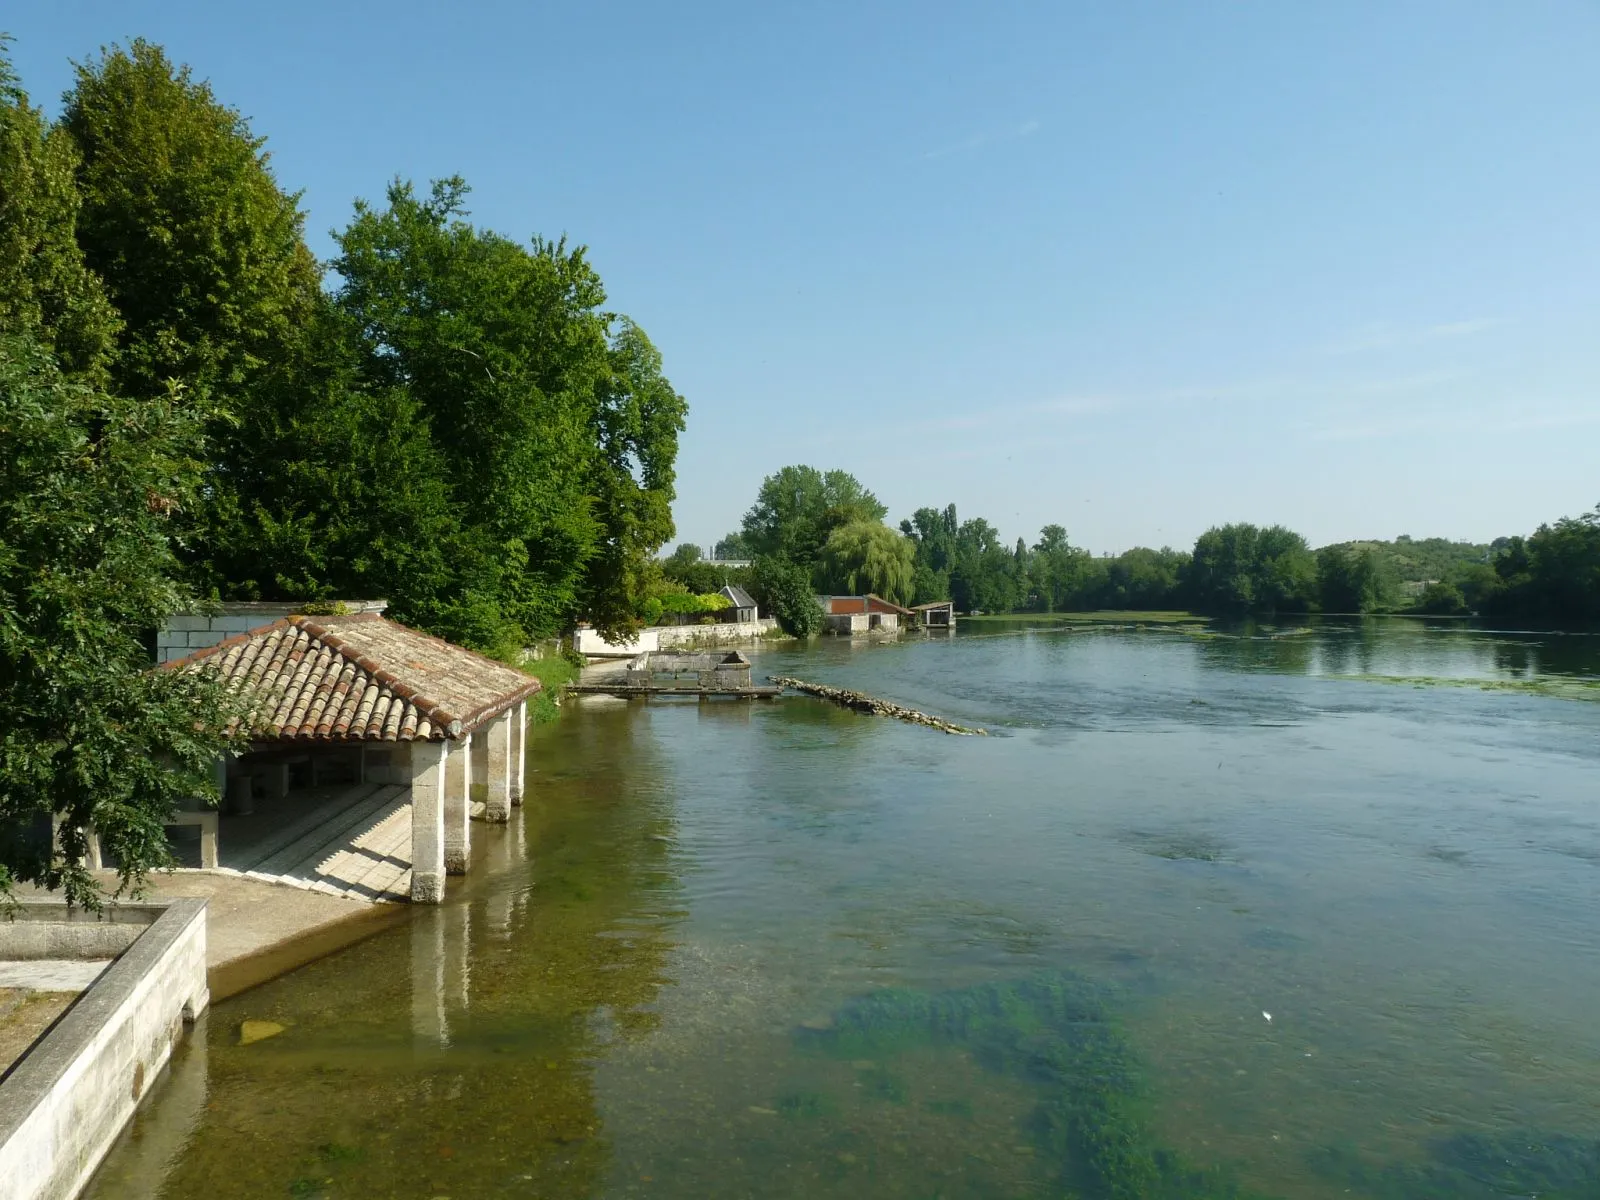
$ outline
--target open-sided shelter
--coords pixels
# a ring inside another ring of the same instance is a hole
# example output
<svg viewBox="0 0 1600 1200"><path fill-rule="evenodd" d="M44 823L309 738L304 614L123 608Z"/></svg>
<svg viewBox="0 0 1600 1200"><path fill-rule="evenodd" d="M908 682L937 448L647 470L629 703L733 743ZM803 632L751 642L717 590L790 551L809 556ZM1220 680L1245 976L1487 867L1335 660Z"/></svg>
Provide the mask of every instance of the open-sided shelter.
<svg viewBox="0 0 1600 1200"><path fill-rule="evenodd" d="M297 786L333 782L380 783L409 788L411 812L410 894L413 901L440 902L446 874L464 873L468 861L470 805L478 798L486 820L504 822L523 795L526 699L541 688L538 680L485 656L370 613L337 616L293 616L247 631L164 665L161 669L214 671L247 702L243 739L249 746L227 764L226 802L231 809L251 812L257 803L268 809Z"/></svg>

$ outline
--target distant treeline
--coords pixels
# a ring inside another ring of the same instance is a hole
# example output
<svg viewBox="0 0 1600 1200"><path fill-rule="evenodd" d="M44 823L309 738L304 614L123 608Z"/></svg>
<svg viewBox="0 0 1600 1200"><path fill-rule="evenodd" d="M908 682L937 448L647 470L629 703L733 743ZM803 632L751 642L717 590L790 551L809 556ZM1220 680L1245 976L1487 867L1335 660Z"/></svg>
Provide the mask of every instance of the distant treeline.
<svg viewBox="0 0 1600 1200"><path fill-rule="evenodd" d="M1063 525L1046 525L1031 545L1021 537L1009 545L983 517L961 520L954 506L919 508L895 530L882 523L887 511L870 491L844 472L789 466L766 480L741 529L717 542L716 557L781 561L803 571L815 589L830 592L872 591L907 605L950 598L961 611L993 613L1095 610L1188 610L1208 614L1421 612L1525 617L1552 621L1600 619L1600 509L1543 526L1533 533L1476 545L1436 538L1346 542L1313 549L1303 536L1282 526L1224 525L1207 530L1189 551L1138 547L1116 555L1097 556L1072 544ZM698 588L729 578L729 569L701 563L699 548L688 546L667 561L667 573Z"/></svg>

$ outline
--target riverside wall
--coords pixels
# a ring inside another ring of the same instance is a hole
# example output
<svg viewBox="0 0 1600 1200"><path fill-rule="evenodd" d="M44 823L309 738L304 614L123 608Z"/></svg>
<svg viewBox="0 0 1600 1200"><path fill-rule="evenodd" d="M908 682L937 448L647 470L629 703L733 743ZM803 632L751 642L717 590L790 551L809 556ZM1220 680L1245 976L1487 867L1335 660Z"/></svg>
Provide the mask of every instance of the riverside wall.
<svg viewBox="0 0 1600 1200"><path fill-rule="evenodd" d="M0 936L0 957L89 957L124 944L119 956L0 1083L0 1200L72 1200L81 1192L145 1094L167 1064L175 1045L210 1002L206 979L206 905L203 900L177 899L163 905L118 905L115 918L102 918L57 904L27 904L9 928L0 917L0 934L15 929L16 955ZM129 926L145 928L128 941Z"/></svg>

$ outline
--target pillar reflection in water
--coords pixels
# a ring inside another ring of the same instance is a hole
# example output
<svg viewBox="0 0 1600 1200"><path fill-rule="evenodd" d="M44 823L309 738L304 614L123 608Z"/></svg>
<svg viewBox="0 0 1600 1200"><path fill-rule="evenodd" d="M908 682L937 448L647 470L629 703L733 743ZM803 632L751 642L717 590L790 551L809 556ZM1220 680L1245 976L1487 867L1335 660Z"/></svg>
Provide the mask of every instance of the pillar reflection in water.
<svg viewBox="0 0 1600 1200"><path fill-rule="evenodd" d="M471 911L468 904L458 903L434 909L419 908L413 919L410 932L413 1046L419 1051L446 1049L451 1045L451 1018L464 1014L470 1005L470 952Z"/></svg>

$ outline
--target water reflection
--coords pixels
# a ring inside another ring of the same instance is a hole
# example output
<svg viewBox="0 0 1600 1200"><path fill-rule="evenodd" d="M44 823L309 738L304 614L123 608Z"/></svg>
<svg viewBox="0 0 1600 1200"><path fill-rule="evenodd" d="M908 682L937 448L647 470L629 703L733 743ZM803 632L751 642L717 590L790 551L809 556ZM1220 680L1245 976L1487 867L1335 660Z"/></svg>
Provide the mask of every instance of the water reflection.
<svg viewBox="0 0 1600 1200"><path fill-rule="evenodd" d="M609 1152L596 1107L592 1065L608 1043L650 1030L678 915L671 815L665 804L618 787L618 772L643 770L664 799L678 786L669 763L654 756L647 726L623 711L573 723L564 753L530 779L529 798L506 828L484 827L474 839L472 870L442 908L417 908L406 925L216 1007L173 1068L173 1082L139 1116L87 1193L90 1197L165 1196L590 1195L603 1175ZM237 1045L240 1020L279 1021L283 1034L248 1046Z"/></svg>

